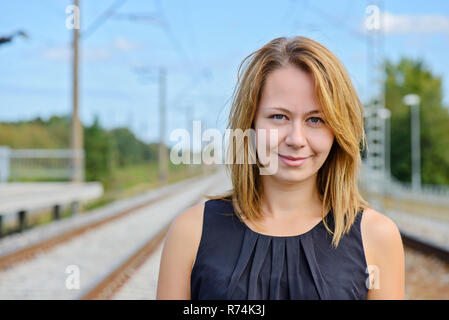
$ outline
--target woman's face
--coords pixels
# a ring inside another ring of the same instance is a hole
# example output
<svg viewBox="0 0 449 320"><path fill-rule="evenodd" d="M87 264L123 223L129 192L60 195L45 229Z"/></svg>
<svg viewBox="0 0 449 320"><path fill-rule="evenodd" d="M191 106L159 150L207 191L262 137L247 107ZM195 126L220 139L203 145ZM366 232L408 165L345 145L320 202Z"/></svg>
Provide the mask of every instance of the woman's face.
<svg viewBox="0 0 449 320"><path fill-rule="evenodd" d="M327 158L334 140L334 136L331 130L324 121L320 107L316 102L314 96L314 81L311 75L292 65L277 69L269 74L263 87L260 100L254 121L254 128L256 132L261 129L266 129L266 141L265 146L257 147L260 162L272 168L271 161L277 161L277 167L272 176L287 182L297 182L305 180L317 173ZM270 142L270 129L276 129L278 137L276 141ZM261 152L269 158L265 162L260 157ZM286 159L286 157L305 158L304 160Z"/></svg>

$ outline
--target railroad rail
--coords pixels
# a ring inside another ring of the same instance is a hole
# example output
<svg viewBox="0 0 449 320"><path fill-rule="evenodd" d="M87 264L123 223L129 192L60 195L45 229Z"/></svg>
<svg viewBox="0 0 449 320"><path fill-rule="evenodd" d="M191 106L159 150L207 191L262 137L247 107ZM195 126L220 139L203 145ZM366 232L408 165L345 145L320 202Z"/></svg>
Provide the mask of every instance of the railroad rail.
<svg viewBox="0 0 449 320"><path fill-rule="evenodd" d="M38 255L48 251L53 248L77 237L87 232L98 228L104 225L127 216L136 211L172 196L183 184L174 185L174 190L167 191L148 200L111 215L79 227L76 227L68 231L33 244L29 246L7 254L0 257L0 271L3 271L25 261L32 259ZM199 177L194 177L194 182Z"/></svg>
<svg viewBox="0 0 449 320"><path fill-rule="evenodd" d="M146 261L154 252L163 241L169 229L169 225L167 225L155 236L150 239L129 257L120 262L117 267L108 272L96 282L88 289L80 295L78 299L83 300L110 300L124 285L133 275Z"/></svg>
<svg viewBox="0 0 449 320"><path fill-rule="evenodd" d="M412 248L425 254L432 255L449 264L449 250L439 245L426 240L420 238L414 235L404 233L404 232L400 231L402 239L404 244Z"/></svg>

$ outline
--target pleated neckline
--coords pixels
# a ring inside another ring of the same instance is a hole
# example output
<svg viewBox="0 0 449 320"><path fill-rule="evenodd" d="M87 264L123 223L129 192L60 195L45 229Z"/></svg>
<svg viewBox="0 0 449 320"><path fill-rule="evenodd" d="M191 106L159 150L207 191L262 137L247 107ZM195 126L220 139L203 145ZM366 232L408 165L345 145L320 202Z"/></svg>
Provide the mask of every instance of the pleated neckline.
<svg viewBox="0 0 449 320"><path fill-rule="evenodd" d="M270 235L261 233L253 230L246 224L239 219L238 220L243 226L247 231L257 236L265 238L278 239L289 239L300 238L304 237L320 227L323 223L323 219L321 219L319 223L315 224L312 228L305 232L297 235L285 236ZM332 210L330 210L326 216L323 218L326 219L330 215Z"/></svg>

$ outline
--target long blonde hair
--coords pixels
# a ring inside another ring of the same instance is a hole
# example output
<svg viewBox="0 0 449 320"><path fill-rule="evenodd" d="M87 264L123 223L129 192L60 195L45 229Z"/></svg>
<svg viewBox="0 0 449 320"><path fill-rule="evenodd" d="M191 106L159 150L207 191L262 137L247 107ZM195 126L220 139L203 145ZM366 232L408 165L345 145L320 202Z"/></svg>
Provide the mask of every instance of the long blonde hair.
<svg viewBox="0 0 449 320"><path fill-rule="evenodd" d="M232 104L227 127L232 130L239 129L244 131L252 127L264 83L270 73L279 68L291 64L300 68L313 76L315 85L314 91L315 97L320 105L326 122L334 134L335 139L327 159L317 174L317 186L322 206L322 220L329 233L333 234L332 244L336 248L342 236L349 231L359 210L369 207L369 203L361 197L357 186L358 171L361 166L361 153L367 145L363 121L363 108L350 79L343 65L336 56L321 44L309 38L297 36L292 38L281 37L274 39L258 50L247 56L241 63L238 70L238 80L232 96ZM238 164L234 161L225 165L231 177L233 189L224 194L216 196L207 196L208 199L221 199L227 201L230 196L236 213L240 220L247 219L256 224L261 216L261 201L263 193L259 169L261 163L250 164L246 157L243 164ZM335 225L334 231L330 230L323 216L328 208L332 209ZM250 154L255 150L248 151L248 144L246 140L243 147L245 154ZM233 139L227 149L235 147Z"/></svg>

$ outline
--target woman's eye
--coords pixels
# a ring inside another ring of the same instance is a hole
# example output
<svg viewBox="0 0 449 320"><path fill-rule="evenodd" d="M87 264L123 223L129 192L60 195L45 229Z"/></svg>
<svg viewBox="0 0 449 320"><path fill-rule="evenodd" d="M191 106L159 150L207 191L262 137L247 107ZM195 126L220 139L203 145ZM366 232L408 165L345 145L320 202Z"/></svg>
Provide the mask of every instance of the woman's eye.
<svg viewBox="0 0 449 320"><path fill-rule="evenodd" d="M316 124L320 122L324 123L324 122L321 118L317 117L312 117L308 119L314 119L319 121L312 121L312 123Z"/></svg>
<svg viewBox="0 0 449 320"><path fill-rule="evenodd" d="M270 116L270 118L273 118L277 120L281 120L283 119L281 118L286 116L279 114L274 115Z"/></svg>

